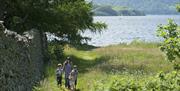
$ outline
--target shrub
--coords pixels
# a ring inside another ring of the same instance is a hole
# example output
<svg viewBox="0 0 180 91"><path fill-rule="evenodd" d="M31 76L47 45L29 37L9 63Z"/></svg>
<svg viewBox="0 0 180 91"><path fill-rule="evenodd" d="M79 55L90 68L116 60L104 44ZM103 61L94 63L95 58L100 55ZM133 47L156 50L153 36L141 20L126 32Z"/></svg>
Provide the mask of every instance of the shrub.
<svg viewBox="0 0 180 91"><path fill-rule="evenodd" d="M111 83L109 85L109 86L103 84L107 84L105 83L103 83L95 82L95 90L93 91L106 91L104 90L111 91L180 91L180 72L178 71L173 71L169 73L165 73L161 72L156 76L151 78L148 78L144 80L140 79L142 80L136 80L132 78L127 77L121 78L117 76L112 78L111 81L112 82L107 81L107 83Z"/></svg>

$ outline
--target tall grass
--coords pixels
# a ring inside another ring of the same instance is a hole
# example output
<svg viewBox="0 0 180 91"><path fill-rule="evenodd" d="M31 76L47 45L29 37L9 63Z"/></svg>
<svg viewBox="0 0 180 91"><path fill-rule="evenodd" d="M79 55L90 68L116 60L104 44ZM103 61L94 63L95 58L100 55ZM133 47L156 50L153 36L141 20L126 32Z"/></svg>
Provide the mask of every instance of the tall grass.
<svg viewBox="0 0 180 91"><path fill-rule="evenodd" d="M163 53L159 50L158 45L157 43L144 43L134 42L128 45L126 44L115 45L87 50L79 49L72 47L66 46L64 52L65 56L71 56L74 64L78 65L79 72L77 88L81 91L95 91L97 86L101 87L100 85L104 85L103 87L109 86L109 85L114 77L118 78L116 77L127 79L134 79L138 81L142 81L150 79L153 76L157 73L161 71L166 72L172 71L173 69L172 65L167 61L166 62L165 57ZM47 72L48 76L45 80L41 82L40 86L36 87L36 91L65 91L64 86L60 88L57 87L55 77L55 71L56 65L53 64L47 68ZM64 80L63 83L64 85Z"/></svg>

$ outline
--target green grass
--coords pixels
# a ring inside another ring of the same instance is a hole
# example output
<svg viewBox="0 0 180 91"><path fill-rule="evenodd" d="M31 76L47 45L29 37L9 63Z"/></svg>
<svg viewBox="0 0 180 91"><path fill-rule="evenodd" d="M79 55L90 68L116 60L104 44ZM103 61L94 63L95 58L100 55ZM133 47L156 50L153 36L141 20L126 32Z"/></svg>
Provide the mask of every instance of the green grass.
<svg viewBox="0 0 180 91"><path fill-rule="evenodd" d="M113 6L112 9L117 11L124 10L129 10L129 8L127 7L117 6Z"/></svg>
<svg viewBox="0 0 180 91"><path fill-rule="evenodd" d="M177 30L180 32L180 26L178 26Z"/></svg>
<svg viewBox="0 0 180 91"><path fill-rule="evenodd" d="M172 71L173 69L171 63L165 60L165 57L163 53L159 50L158 45L159 44L153 43L142 43L134 42L134 43L127 45L126 44L114 45L106 47L96 48L88 50L81 49L72 47L66 46L64 52L65 56L71 56L74 64L78 65L79 73L78 80L78 84L77 88L81 91L95 91L96 86L105 85L102 87L105 87L116 77L127 79L134 79L138 81L142 81L147 80L154 76L156 74L161 71L166 72ZM47 67L47 78L41 82L40 86L36 87L36 91L66 91L63 86L62 88L58 88L56 84L54 72L57 65L53 64L51 66Z"/></svg>

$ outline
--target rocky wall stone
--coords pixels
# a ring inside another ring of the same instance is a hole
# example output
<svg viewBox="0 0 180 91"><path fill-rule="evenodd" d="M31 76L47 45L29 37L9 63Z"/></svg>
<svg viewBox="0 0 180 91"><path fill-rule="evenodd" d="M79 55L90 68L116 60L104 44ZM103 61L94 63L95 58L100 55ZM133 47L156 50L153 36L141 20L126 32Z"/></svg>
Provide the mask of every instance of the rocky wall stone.
<svg viewBox="0 0 180 91"><path fill-rule="evenodd" d="M25 42L21 40L20 42L18 39L14 36L16 35L8 35L4 33L4 28L1 23L0 25L0 91L32 91L34 85L35 85L41 80L43 76L44 66L44 60L46 60L46 57L44 56L48 56L43 52L46 52L46 48L45 36L41 32L37 30L33 30L29 32L29 35L31 35L34 37Z"/></svg>

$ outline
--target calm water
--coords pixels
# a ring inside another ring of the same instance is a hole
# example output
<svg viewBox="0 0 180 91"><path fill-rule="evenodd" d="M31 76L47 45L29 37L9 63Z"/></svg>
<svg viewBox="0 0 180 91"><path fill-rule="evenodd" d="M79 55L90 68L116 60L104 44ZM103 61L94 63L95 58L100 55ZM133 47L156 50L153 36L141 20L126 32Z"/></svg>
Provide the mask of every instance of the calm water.
<svg viewBox="0 0 180 91"><path fill-rule="evenodd" d="M100 34L95 34L88 31L83 34L83 36L86 36L92 38L92 40L87 43L93 45L98 46L105 46L114 44L125 43L129 43L136 39L148 42L157 42L161 39L157 37L156 34L157 25L162 24L167 24L167 19L171 18L172 19L179 25L180 25L180 16L178 15L149 15L147 16L107 16L103 17L103 16L94 17L94 20L97 21L105 22L108 26L108 28Z"/></svg>

